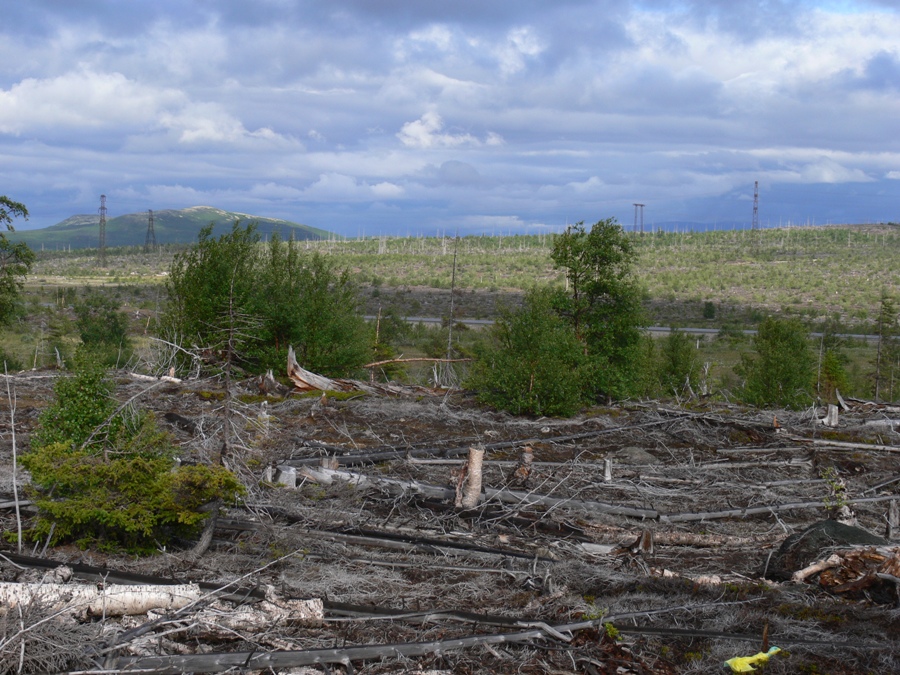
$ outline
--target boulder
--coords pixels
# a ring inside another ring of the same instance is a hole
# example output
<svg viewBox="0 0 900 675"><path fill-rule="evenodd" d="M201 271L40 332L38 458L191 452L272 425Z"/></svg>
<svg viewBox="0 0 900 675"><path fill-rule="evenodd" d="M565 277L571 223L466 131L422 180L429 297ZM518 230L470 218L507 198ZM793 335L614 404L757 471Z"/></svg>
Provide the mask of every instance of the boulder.
<svg viewBox="0 0 900 675"><path fill-rule="evenodd" d="M877 546L889 544L886 540L861 528L847 525L834 520L824 520L814 524L802 532L789 536L771 557L761 573L764 578L776 581L786 581L791 579L793 573L828 555L833 549L860 546Z"/></svg>

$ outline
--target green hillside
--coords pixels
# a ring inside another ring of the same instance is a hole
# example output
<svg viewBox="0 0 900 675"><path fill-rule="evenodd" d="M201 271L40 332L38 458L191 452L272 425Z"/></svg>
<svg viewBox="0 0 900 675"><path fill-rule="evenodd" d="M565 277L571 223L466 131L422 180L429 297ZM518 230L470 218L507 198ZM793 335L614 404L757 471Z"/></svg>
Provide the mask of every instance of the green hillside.
<svg viewBox="0 0 900 675"><path fill-rule="evenodd" d="M259 234L266 238L277 232L286 239L292 235L297 240L315 240L335 238L333 234L326 231L279 219L266 218L228 211L205 206L199 206L176 210L153 210L155 236L158 244L186 243L194 242L201 227L215 223L214 233L218 234L231 227L232 223L237 220L257 223ZM97 248L99 236L99 215L75 215L53 226L32 230L18 230L7 235L12 240L25 242L34 249L71 247L76 248ZM110 247L143 245L146 240L148 225L148 212L141 212L106 219L106 245Z"/></svg>

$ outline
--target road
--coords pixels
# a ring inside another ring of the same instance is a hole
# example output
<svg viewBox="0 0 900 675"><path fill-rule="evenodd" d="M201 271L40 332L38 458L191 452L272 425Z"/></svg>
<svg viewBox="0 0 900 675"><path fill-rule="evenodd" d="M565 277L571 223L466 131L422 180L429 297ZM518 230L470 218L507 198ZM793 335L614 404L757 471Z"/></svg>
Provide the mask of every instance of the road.
<svg viewBox="0 0 900 675"><path fill-rule="evenodd" d="M721 329L715 328L689 327L678 327L680 331L687 334L702 335L717 335ZM474 327L485 327L493 325L494 321L490 319L480 319L460 318L455 322ZM404 319L410 323L441 324L443 319L439 317L408 316ZM835 334L835 337L846 339L862 339L872 342L877 342L879 338L877 335L859 334ZM662 326L652 326L647 328L649 332L657 334L667 334L672 331L670 327ZM747 336L754 336L758 331L751 329L740 331ZM824 335L820 332L812 332L809 337L820 338ZM374 321L377 317L367 314L364 318L368 321Z"/></svg>

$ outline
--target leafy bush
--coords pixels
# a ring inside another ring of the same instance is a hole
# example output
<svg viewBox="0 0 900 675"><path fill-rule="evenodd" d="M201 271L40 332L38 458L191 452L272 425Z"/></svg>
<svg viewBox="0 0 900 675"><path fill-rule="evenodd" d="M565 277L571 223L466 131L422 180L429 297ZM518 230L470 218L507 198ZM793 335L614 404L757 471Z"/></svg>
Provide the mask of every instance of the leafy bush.
<svg viewBox="0 0 900 675"><path fill-rule="evenodd" d="M4 234L0 234L0 324L7 324L20 312L21 294L25 278L30 271L36 256L24 242L14 243L8 240ZM0 225L4 220L0 218ZM0 216L3 212L0 207Z"/></svg>
<svg viewBox="0 0 900 675"><path fill-rule="evenodd" d="M231 232L216 238L212 238L212 226L202 229L196 245L174 257L167 282L169 305L163 321L163 333L188 345L218 350L237 335L247 368L258 371L284 366L288 346L294 346L299 363L308 369L330 376L347 375L369 360L372 354L370 333L357 309L357 294L348 272L337 270L330 260L317 253L304 255L293 241L283 242L274 236L266 250L262 249L254 225L242 226L236 222Z"/></svg>
<svg viewBox="0 0 900 675"><path fill-rule="evenodd" d="M849 360L843 349L847 344L846 340L837 334L845 330L835 319L827 319L819 328L821 335L818 341L818 360L817 393L822 400L836 402L836 390L847 394L850 390L850 381L847 371Z"/></svg>
<svg viewBox="0 0 900 675"><path fill-rule="evenodd" d="M130 341L127 333L128 327L128 320L120 310L120 304L112 298L96 290L88 290L83 297L74 303L74 311L76 315L76 326L83 344L92 348L95 354L105 365L114 365L130 352Z"/></svg>
<svg viewBox="0 0 900 675"><path fill-rule="evenodd" d="M697 357L693 339L685 333L673 328L662 342L659 380L662 391L670 396L673 391L681 391L697 368Z"/></svg>
<svg viewBox="0 0 900 675"><path fill-rule="evenodd" d="M358 311L358 294L347 270L338 270L328 258L316 252L304 255L294 241L282 242L276 234L271 240L264 254L258 262L260 285L253 297L252 312L261 319L260 339L253 346L263 368L283 368L286 361L287 348L291 344L296 351L298 362L310 370L332 376L348 375L372 357L372 335Z"/></svg>
<svg viewBox="0 0 900 675"><path fill-rule="evenodd" d="M777 319L769 316L758 326L757 333L753 340L754 355L744 355L736 372L745 378L742 394L745 402L758 406L778 406L788 408L799 408L812 402L812 390L815 380L815 360L808 341L807 328L798 319Z"/></svg>
<svg viewBox="0 0 900 675"><path fill-rule="evenodd" d="M52 543L75 540L84 545L95 542L106 548L122 547L133 552L150 552L174 538L194 535L208 515L201 507L217 500L234 501L244 490L233 474L220 466L175 466L172 438L158 428L151 415L133 411L126 417L116 413L109 382L98 363L79 354L76 372L72 377L61 376L54 387L56 400L41 414L30 452L23 455L22 466L30 472L38 518L29 534L33 539L49 538Z"/></svg>
<svg viewBox="0 0 900 675"><path fill-rule="evenodd" d="M21 312L21 293L25 278L30 271L35 260L35 253L23 242L14 243L8 240L4 234L0 234L0 325L9 323ZM14 218L22 217L27 220L29 214L25 205L2 195L0 199L0 227L5 227L10 231L14 230L13 223Z"/></svg>
<svg viewBox="0 0 900 675"><path fill-rule="evenodd" d="M576 412L584 401L585 358L582 345L576 338L573 328L554 311L553 292L543 289L529 292L522 307L516 311L504 310L491 330L493 342L480 349L476 363L467 386L477 390L480 402L517 414L570 416Z"/></svg>
<svg viewBox="0 0 900 675"><path fill-rule="evenodd" d="M31 437L31 448L38 448L56 443L81 446L96 429L109 420L108 431L115 433L122 420L110 420L116 405L112 395L112 383L107 379L105 368L90 349L82 347L77 350L73 363L73 372L72 376L62 375L56 380L54 387L55 400L40 414L37 427Z"/></svg>
<svg viewBox="0 0 900 675"><path fill-rule="evenodd" d="M5 372L15 372L24 369L24 363L18 356L8 351L2 347L0 347L0 368L5 368Z"/></svg>

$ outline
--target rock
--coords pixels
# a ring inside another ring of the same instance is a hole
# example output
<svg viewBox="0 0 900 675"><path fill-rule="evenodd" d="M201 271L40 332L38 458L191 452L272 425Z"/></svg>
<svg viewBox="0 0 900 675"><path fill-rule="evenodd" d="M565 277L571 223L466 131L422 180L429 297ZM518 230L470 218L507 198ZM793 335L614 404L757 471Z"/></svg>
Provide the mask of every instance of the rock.
<svg viewBox="0 0 900 675"><path fill-rule="evenodd" d="M620 449L611 456L615 463L620 464L640 465L649 464L660 464L659 460L645 449L634 446L630 446Z"/></svg>
<svg viewBox="0 0 900 675"><path fill-rule="evenodd" d="M802 532L789 536L771 557L761 573L764 578L777 581L786 581L791 579L793 573L826 556L831 549L863 545L887 545L886 540L861 528L847 525L834 520L824 520L814 524Z"/></svg>

